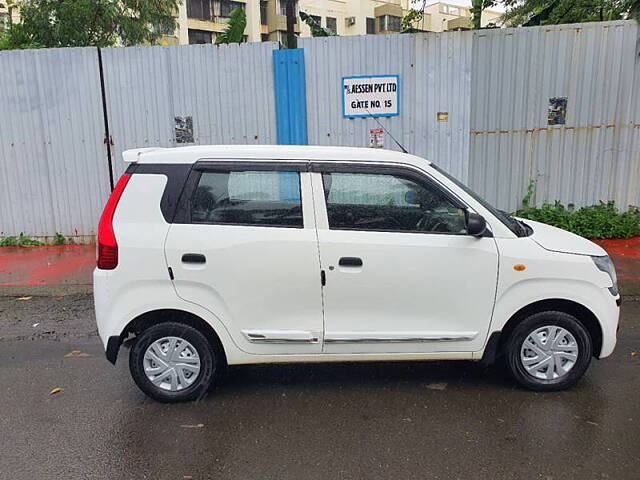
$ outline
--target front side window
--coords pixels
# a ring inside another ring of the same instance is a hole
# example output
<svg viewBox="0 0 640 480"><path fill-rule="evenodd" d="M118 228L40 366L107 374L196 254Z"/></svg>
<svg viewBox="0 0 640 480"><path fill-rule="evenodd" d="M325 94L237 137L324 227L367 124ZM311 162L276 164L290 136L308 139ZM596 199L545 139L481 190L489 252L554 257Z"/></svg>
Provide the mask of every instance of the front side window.
<svg viewBox="0 0 640 480"><path fill-rule="evenodd" d="M303 222L299 172L269 171L218 171L212 172L204 171L201 175L191 198L191 223L225 224L258 226L303 227Z"/></svg>
<svg viewBox="0 0 640 480"><path fill-rule="evenodd" d="M401 174L365 173L337 173L323 173L323 183L330 229L419 232L462 234L466 233L466 219L464 210L456 206L446 194L436 187L425 183L419 183Z"/></svg>

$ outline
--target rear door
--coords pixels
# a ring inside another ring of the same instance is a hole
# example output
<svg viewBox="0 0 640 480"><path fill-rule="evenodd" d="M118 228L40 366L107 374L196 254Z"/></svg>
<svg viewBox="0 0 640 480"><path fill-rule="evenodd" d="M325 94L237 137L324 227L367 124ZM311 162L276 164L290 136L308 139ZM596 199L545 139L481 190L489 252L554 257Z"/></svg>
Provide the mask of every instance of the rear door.
<svg viewBox="0 0 640 480"><path fill-rule="evenodd" d="M321 265L326 273L324 292L324 353L413 353L468 352L480 350L486 337L495 298L498 258L496 245L493 237L476 238L467 234L465 206L454 196L424 174L408 167L389 167L382 165L314 164L313 183L315 195Z"/></svg>
<svg viewBox="0 0 640 480"><path fill-rule="evenodd" d="M173 271L175 288L180 297L210 310L226 325L237 345L246 352L256 354L321 353L323 325L320 268L310 180L305 163L243 162L213 162L197 162L188 179L175 220L168 233L165 250L168 264Z"/></svg>

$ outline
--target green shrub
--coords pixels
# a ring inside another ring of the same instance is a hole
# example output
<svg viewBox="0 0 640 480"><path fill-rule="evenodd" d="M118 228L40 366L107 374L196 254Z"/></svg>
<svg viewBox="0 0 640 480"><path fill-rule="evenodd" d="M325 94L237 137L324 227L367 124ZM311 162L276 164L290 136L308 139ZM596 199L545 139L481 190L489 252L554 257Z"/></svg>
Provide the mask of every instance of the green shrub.
<svg viewBox="0 0 640 480"><path fill-rule="evenodd" d="M18 243L17 237L13 236L10 236L6 237L0 238L0 247L14 246L18 245L17 241Z"/></svg>
<svg viewBox="0 0 640 480"><path fill-rule="evenodd" d="M0 247L13 246L38 246L43 244L42 242L20 233L19 237L11 236L0 238Z"/></svg>
<svg viewBox="0 0 640 480"><path fill-rule="evenodd" d="M521 209L515 212L515 216L540 222L561 228L587 238L598 239L627 238L640 235L640 207L629 207L628 211L623 213L618 210L613 201L601 202L597 205L587 206L576 210L571 203L566 207L557 201L553 204L544 204L540 207L531 206L531 200L535 187L535 182L531 182L523 199Z"/></svg>
<svg viewBox="0 0 640 480"><path fill-rule="evenodd" d="M56 245L64 245L67 243L67 239L61 233L57 232L56 232L53 240L53 244Z"/></svg>

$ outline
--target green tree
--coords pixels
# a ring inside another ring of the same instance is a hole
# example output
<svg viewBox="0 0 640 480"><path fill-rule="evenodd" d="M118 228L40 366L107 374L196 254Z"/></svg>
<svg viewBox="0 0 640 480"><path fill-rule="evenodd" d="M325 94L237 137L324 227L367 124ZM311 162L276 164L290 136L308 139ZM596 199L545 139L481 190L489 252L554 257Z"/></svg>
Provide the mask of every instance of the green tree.
<svg viewBox="0 0 640 480"><path fill-rule="evenodd" d="M507 10L504 16L505 23L510 26L524 26L545 25L626 19L635 19L640 20L640 0L502 0Z"/></svg>
<svg viewBox="0 0 640 480"><path fill-rule="evenodd" d="M415 24L420 22L424 16L425 1L420 9L410 8L407 12L402 18L401 23L401 33L416 33L420 31L419 29L415 28Z"/></svg>
<svg viewBox="0 0 640 480"><path fill-rule="evenodd" d="M234 43L242 43L247 22L247 18L244 9L240 8L235 8L230 14L225 31L218 35L215 42L216 45Z"/></svg>
<svg viewBox="0 0 640 480"><path fill-rule="evenodd" d="M300 18L310 27L312 37L317 37L336 36L336 33L328 29L322 27L319 23L315 21L313 17L302 11L299 12Z"/></svg>
<svg viewBox="0 0 640 480"><path fill-rule="evenodd" d="M472 16L471 22L473 29L479 29L482 27L481 20L482 11L495 5L497 3L492 0L472 0L471 12Z"/></svg>
<svg viewBox="0 0 640 480"><path fill-rule="evenodd" d="M175 16L179 0L24 0L15 3L20 9L20 22L10 25L0 40L0 49L34 48L41 47L68 47L91 46L105 47L120 44L125 46L152 43L160 37L162 31L173 31L176 27Z"/></svg>

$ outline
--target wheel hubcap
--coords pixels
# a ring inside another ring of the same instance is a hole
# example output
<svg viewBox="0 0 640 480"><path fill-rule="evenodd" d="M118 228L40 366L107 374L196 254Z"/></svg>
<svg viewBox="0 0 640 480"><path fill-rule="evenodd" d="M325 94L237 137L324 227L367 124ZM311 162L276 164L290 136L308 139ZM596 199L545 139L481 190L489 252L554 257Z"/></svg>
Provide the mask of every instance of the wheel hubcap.
<svg viewBox="0 0 640 480"><path fill-rule="evenodd" d="M200 360L197 350L187 341L178 337L164 337L152 343L145 352L143 362L146 376L155 386L168 391L180 391L190 386L198 377L200 370Z"/></svg>
<svg viewBox="0 0 640 480"><path fill-rule="evenodd" d="M546 380L553 380L565 376L574 366L577 360L579 351L577 343L573 335L564 328L556 326L545 326L537 329L528 335L521 347L521 362L527 372L535 378Z"/></svg>

